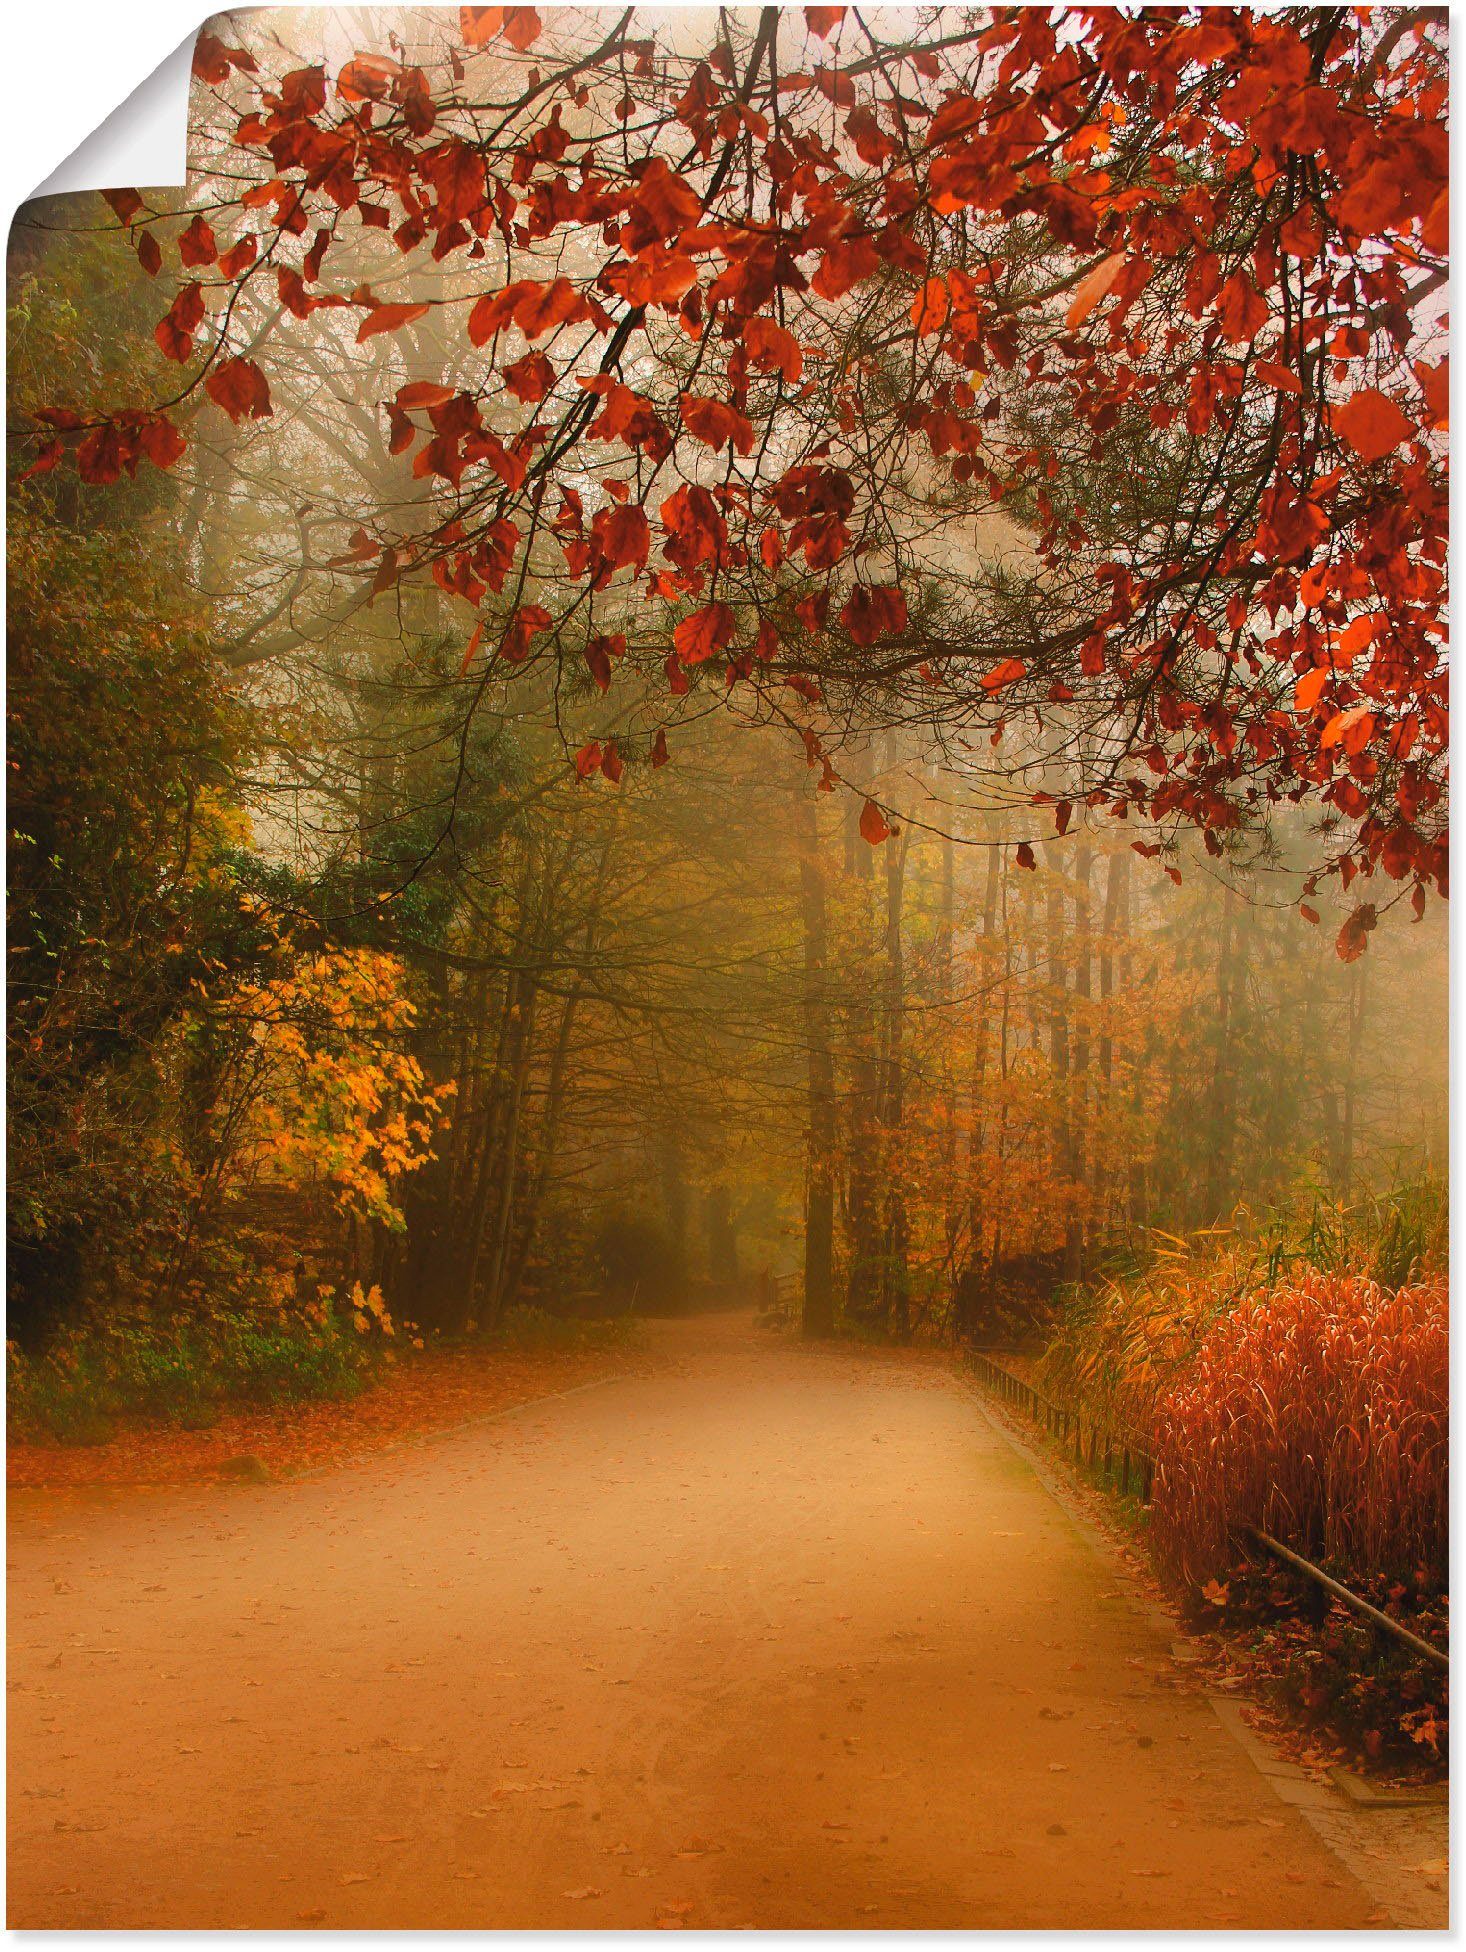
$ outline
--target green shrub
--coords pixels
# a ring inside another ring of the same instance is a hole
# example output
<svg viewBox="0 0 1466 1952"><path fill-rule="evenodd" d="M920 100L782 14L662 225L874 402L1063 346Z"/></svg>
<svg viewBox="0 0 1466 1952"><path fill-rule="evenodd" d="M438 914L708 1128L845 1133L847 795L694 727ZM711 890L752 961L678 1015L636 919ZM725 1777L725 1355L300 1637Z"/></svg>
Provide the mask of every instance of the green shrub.
<svg viewBox="0 0 1466 1952"><path fill-rule="evenodd" d="M637 1346L641 1337L637 1323L624 1318L597 1320L564 1319L538 1307L521 1305L506 1310L492 1339L497 1345L510 1349L535 1352L553 1350L599 1349Z"/></svg>
<svg viewBox="0 0 1466 1952"><path fill-rule="evenodd" d="M7 1353L7 1422L16 1436L47 1435L64 1444L105 1442L119 1418L155 1419L190 1429L208 1427L229 1402L278 1403L347 1395L357 1391L377 1359L375 1348L347 1328L299 1322L266 1322L224 1313L207 1322L167 1327L143 1323L82 1331L36 1358L28 1358L11 1343Z"/></svg>

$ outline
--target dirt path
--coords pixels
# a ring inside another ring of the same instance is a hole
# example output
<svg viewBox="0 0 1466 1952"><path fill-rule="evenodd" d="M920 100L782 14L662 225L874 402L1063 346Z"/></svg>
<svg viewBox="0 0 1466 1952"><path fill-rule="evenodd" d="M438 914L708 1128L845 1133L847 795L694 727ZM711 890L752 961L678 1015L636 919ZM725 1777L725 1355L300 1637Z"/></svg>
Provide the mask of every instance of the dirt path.
<svg viewBox="0 0 1466 1952"><path fill-rule="evenodd" d="M674 1363L307 1481L220 1488L11 1494L10 1913L11 1927L585 1927L1359 1926L1373 1904L1292 1807L1281 1804L1168 1651L1139 1601L945 1371L846 1349L771 1344L742 1322L683 1326Z"/></svg>

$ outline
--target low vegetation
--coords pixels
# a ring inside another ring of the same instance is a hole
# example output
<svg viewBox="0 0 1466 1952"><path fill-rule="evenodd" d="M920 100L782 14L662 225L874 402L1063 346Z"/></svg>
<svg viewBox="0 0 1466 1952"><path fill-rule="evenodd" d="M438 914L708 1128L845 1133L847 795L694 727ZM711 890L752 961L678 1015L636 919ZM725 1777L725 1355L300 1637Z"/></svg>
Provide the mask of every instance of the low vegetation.
<svg viewBox="0 0 1466 1952"><path fill-rule="evenodd" d="M41 1356L29 1357L13 1343L7 1348L7 1420L11 1436L82 1445L107 1442L121 1422L147 1420L189 1429L211 1426L225 1404L294 1402L356 1393L375 1368L379 1344L339 1322L267 1321L228 1311L207 1320L191 1319L169 1327L143 1322L96 1327L75 1338L53 1342Z"/></svg>
<svg viewBox="0 0 1466 1952"><path fill-rule="evenodd" d="M1443 1756L1447 1711L1444 1675L1248 1544L1249 1526L1276 1537L1435 1644L1446 1643L1449 1585L1447 1208L1443 1185L1427 1177L1349 1206L1315 1197L1296 1213L1185 1238L1159 1237L1152 1260L1070 1294L1038 1371L1044 1390L1139 1434L1155 1456L1149 1536L1158 1561L1202 1624L1222 1629L1291 1705L1374 1759L1430 1766Z"/></svg>

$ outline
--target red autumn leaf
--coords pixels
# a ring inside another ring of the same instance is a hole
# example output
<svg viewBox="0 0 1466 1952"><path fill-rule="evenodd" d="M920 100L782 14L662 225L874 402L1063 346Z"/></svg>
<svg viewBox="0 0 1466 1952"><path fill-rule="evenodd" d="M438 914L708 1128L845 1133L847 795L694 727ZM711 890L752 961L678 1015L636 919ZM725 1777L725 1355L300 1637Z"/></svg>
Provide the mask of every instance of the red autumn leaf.
<svg viewBox="0 0 1466 1952"><path fill-rule="evenodd" d="M1347 963L1355 961L1365 952L1369 933L1376 927L1377 915L1375 905L1366 903L1355 909L1343 924L1336 939L1336 949L1340 959Z"/></svg>
<svg viewBox="0 0 1466 1952"><path fill-rule="evenodd" d="M803 371L803 352L794 335L774 321L763 316L757 316L749 320L744 332L744 344L754 365L765 370L776 370L791 384L799 380Z"/></svg>
<svg viewBox="0 0 1466 1952"><path fill-rule="evenodd" d="M104 189L100 193L123 225L127 225L143 206L143 200L135 188Z"/></svg>
<svg viewBox="0 0 1466 1952"><path fill-rule="evenodd" d="M196 39L192 61L192 71L195 76L215 87L227 81L233 68L249 74L257 71L256 59L244 49L226 46L213 34L201 30Z"/></svg>
<svg viewBox="0 0 1466 1952"><path fill-rule="evenodd" d="M1449 361L1444 357L1434 366L1422 361L1416 361L1413 370L1423 392L1427 415L1431 425L1441 427L1448 425L1449 411Z"/></svg>
<svg viewBox="0 0 1466 1952"><path fill-rule="evenodd" d="M516 305L514 318L521 331L531 340L561 325L589 317L589 309L580 293L568 279L556 278L550 285L532 284Z"/></svg>
<svg viewBox="0 0 1466 1952"><path fill-rule="evenodd" d="M125 443L120 430L115 423L109 422L89 433L79 446L76 457L77 471L81 479L91 485L108 485L115 482L132 457L130 443Z"/></svg>
<svg viewBox="0 0 1466 1952"><path fill-rule="evenodd" d="M601 757L600 768L603 777L613 784L619 783L624 771L624 766L613 740L606 744Z"/></svg>
<svg viewBox="0 0 1466 1952"><path fill-rule="evenodd" d="M623 634L617 633L612 635L599 635L589 640L584 649L585 659L594 681L601 692L607 691L611 681L613 662L625 655L626 639Z"/></svg>
<svg viewBox="0 0 1466 1952"><path fill-rule="evenodd" d="M714 602L697 611L678 624L674 632L674 642L677 654L683 663L689 665L703 662L723 651L731 640L735 626L734 612L726 603Z"/></svg>
<svg viewBox="0 0 1466 1952"><path fill-rule="evenodd" d="M1022 842L1017 845L1015 852L1016 865L1027 870L1033 870L1037 867L1033 850L1030 844L1026 842Z"/></svg>
<svg viewBox="0 0 1466 1952"><path fill-rule="evenodd" d="M523 605L515 613L501 643L501 652L507 662L517 664L524 662L529 654L532 638L552 628L553 620L548 610L540 605Z"/></svg>
<svg viewBox="0 0 1466 1952"><path fill-rule="evenodd" d="M185 364L192 352L194 336L204 316L204 300L202 288L197 282L189 282L180 288L167 315L156 325L154 337L165 357Z"/></svg>
<svg viewBox="0 0 1466 1952"><path fill-rule="evenodd" d="M873 645L880 637L898 633L906 628L908 617L907 605L903 593L894 586L857 585L840 612L840 620L856 644Z"/></svg>
<svg viewBox="0 0 1466 1952"><path fill-rule="evenodd" d="M536 404L543 399L555 382L556 376L555 369L543 353L531 352L504 369L504 379L507 389L519 399L529 404Z"/></svg>
<svg viewBox="0 0 1466 1952"><path fill-rule="evenodd" d="M818 296L828 299L838 298L876 272L881 262L873 241L867 236L837 242L827 250L812 281L812 288Z"/></svg>
<svg viewBox="0 0 1466 1952"><path fill-rule="evenodd" d="M846 11L845 6L806 6L803 11L809 31L821 39L826 39L842 20Z"/></svg>
<svg viewBox="0 0 1466 1952"><path fill-rule="evenodd" d="M951 295L946 277L938 275L924 281L912 302L909 316L919 338L926 338L940 332L947 319L950 307Z"/></svg>
<svg viewBox="0 0 1466 1952"><path fill-rule="evenodd" d="M399 389L395 399L396 406L404 411L434 408L444 406L456 397L456 388L440 383L425 381L407 383Z"/></svg>
<svg viewBox="0 0 1466 1952"><path fill-rule="evenodd" d="M665 732L664 728L659 728L653 740L651 750L651 762L653 769L658 768L668 762L669 756Z"/></svg>
<svg viewBox="0 0 1466 1952"><path fill-rule="evenodd" d="M455 141L442 143L424 164L424 173L428 175L437 196L439 221L446 225L472 216L483 202L486 183L483 157L469 144Z"/></svg>
<svg viewBox="0 0 1466 1952"><path fill-rule="evenodd" d="M22 471L18 478L22 481L50 471L55 468L62 456L64 449L61 439L55 439L43 445L39 450L35 459L29 467Z"/></svg>
<svg viewBox="0 0 1466 1952"><path fill-rule="evenodd" d="M254 261L258 253L258 243L253 235L246 235L218 259L218 270L227 279L234 279Z"/></svg>
<svg viewBox="0 0 1466 1952"><path fill-rule="evenodd" d="M543 21L533 6L515 6L504 8L504 39L518 51L525 52L542 33Z"/></svg>
<svg viewBox="0 0 1466 1952"><path fill-rule="evenodd" d="M1370 388L1356 393L1333 413L1333 424L1336 431L1366 464L1378 461L1396 449L1414 430L1410 421L1395 402L1379 390Z"/></svg>
<svg viewBox="0 0 1466 1952"><path fill-rule="evenodd" d="M202 266L213 262L217 255L217 246L213 231L201 214L197 214L179 238L179 252L183 264L190 267Z"/></svg>
<svg viewBox="0 0 1466 1952"><path fill-rule="evenodd" d="M714 449L721 450L731 443L741 456L751 453L754 443L754 432L751 422L742 414L722 401L683 393L680 397L682 421L688 432Z"/></svg>
<svg viewBox="0 0 1466 1952"><path fill-rule="evenodd" d="M1107 257L1091 270L1077 285L1066 315L1066 325L1073 330L1088 317L1110 292L1126 262L1125 253L1117 252Z"/></svg>
<svg viewBox="0 0 1466 1952"><path fill-rule="evenodd" d="M145 272L151 277L155 277L161 269L162 261L161 249L156 238L151 231L142 231L138 237L137 248L138 259Z"/></svg>
<svg viewBox="0 0 1466 1952"><path fill-rule="evenodd" d="M359 53L343 66L337 78L337 89L342 99L348 101L383 100L387 94L392 83L402 72L400 64L384 56Z"/></svg>
<svg viewBox="0 0 1466 1952"><path fill-rule="evenodd" d="M654 156L643 171L633 201L633 207L645 217L659 238L678 236L700 218L702 207L696 192L688 181L672 171L663 157Z"/></svg>
<svg viewBox="0 0 1466 1952"><path fill-rule="evenodd" d="M245 358L230 358L218 362L206 375L204 386L209 397L225 410L236 424L245 418L259 419L272 416L269 387L259 365Z"/></svg>
<svg viewBox="0 0 1466 1952"><path fill-rule="evenodd" d="M877 802L867 799L860 815L859 830L863 839L872 846L878 845L885 841L893 831Z"/></svg>
<svg viewBox="0 0 1466 1952"><path fill-rule="evenodd" d="M606 576L626 565L640 570L646 566L650 543L649 525L645 512L639 504L622 506L612 505L598 511L591 523L591 542L598 549Z"/></svg>
<svg viewBox="0 0 1466 1952"><path fill-rule="evenodd" d="M1302 394L1301 381L1287 368L1270 360L1258 360L1254 368L1257 376L1278 390L1297 396Z"/></svg>
<svg viewBox="0 0 1466 1952"><path fill-rule="evenodd" d="M165 470L173 466L186 450L187 444L183 436L166 416L160 413L153 416L141 430L138 437L140 450L157 468Z"/></svg>
<svg viewBox="0 0 1466 1952"><path fill-rule="evenodd" d="M599 741L592 740L576 752L574 759L575 770L579 778L584 779L588 778L600 767L602 760L602 750Z"/></svg>
<svg viewBox="0 0 1466 1952"><path fill-rule="evenodd" d="M469 316L468 335L472 344L480 348L497 333L513 322L515 310L522 297L539 288L530 281L513 281L498 292L479 298Z"/></svg>

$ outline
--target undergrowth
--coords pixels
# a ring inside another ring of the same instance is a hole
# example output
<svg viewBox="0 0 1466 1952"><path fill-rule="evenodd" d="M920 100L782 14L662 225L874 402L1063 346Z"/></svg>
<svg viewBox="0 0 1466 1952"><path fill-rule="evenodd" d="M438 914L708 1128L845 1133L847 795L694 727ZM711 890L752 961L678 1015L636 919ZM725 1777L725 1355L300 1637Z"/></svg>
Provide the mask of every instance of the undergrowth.
<svg viewBox="0 0 1466 1952"><path fill-rule="evenodd" d="M526 1352L634 1348L642 1341L642 1328L635 1318L624 1316L596 1319L562 1318L536 1306L517 1306L506 1310L494 1334L488 1338L495 1346Z"/></svg>
<svg viewBox="0 0 1466 1952"><path fill-rule="evenodd" d="M1268 1531L1434 1644L1445 1645L1448 1609L1448 1312L1445 1274L1448 1210L1443 1182L1423 1178L1347 1205L1315 1195L1267 1217L1239 1213L1234 1224L1185 1238L1156 1234L1147 1253L1111 1267L1103 1281L1063 1296L1058 1329L1034 1376L1048 1396L1145 1436L1155 1455L1155 1480L1147 1530L1158 1564L1198 1618L1246 1645L1251 1662L1303 1718L1325 1726L1371 1760L1443 1767L1447 1710L1445 1674L1320 1595L1320 1589L1246 1550L1246 1527Z"/></svg>
<svg viewBox="0 0 1466 1952"><path fill-rule="evenodd" d="M63 1444L105 1443L120 1420L155 1420L186 1428L207 1428L229 1402L278 1403L350 1395L359 1390L379 1360L376 1346L348 1327L301 1322L267 1322L224 1312L202 1322L173 1325L141 1323L88 1330L56 1344L41 1356L27 1356L13 1344L7 1346L7 1425L14 1437L49 1437Z"/></svg>

